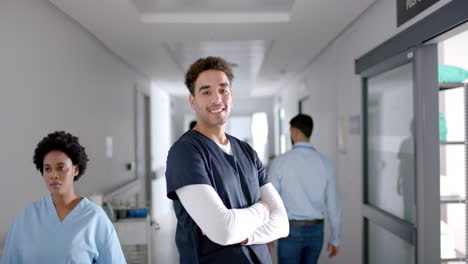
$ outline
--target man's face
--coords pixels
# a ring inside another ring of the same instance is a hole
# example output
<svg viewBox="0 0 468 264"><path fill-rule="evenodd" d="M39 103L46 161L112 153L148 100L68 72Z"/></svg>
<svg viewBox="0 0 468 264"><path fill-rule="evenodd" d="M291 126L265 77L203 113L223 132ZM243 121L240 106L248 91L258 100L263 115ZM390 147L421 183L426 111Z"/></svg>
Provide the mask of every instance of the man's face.
<svg viewBox="0 0 468 264"><path fill-rule="evenodd" d="M190 95L189 99L191 104L192 109L196 111L197 121L201 126L212 127L220 126L224 125L230 113L232 104L232 94L229 80L224 72L217 70L207 70L200 73L194 84L194 95Z"/></svg>

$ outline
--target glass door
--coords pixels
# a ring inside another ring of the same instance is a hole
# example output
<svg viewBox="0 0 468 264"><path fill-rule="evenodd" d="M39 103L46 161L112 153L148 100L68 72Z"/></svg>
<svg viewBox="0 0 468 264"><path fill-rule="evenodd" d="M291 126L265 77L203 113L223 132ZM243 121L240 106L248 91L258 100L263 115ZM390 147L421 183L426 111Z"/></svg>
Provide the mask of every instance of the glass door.
<svg viewBox="0 0 468 264"><path fill-rule="evenodd" d="M437 79L437 50L434 44L409 50L375 65L360 74L363 78L364 156L364 194L363 199L364 253L365 263L375 264L400 263L404 264L431 263L439 259L439 254L433 250L439 246L439 208L433 205L439 203L438 123L437 114L438 110Z"/></svg>

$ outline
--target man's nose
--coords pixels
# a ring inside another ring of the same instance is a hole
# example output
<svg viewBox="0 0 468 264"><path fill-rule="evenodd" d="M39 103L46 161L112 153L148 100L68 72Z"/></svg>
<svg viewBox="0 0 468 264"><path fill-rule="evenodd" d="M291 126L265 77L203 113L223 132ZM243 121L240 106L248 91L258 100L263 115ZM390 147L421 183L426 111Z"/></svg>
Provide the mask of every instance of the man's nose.
<svg viewBox="0 0 468 264"><path fill-rule="evenodd" d="M221 103L222 102L222 98L221 94L217 93L213 93L212 99L212 103L215 104Z"/></svg>

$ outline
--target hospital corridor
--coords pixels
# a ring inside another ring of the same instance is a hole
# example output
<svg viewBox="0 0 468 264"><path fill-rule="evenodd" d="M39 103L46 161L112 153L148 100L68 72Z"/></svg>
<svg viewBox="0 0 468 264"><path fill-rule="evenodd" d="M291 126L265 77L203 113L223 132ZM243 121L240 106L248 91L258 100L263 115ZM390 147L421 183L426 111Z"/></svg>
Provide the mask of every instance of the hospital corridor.
<svg viewBox="0 0 468 264"><path fill-rule="evenodd" d="M192 263L297 263L291 240L308 236L302 230L321 228L317 264L468 264L468 0L243 0L231 1L197 0L0 0L0 263L44 263L45 259L66 259L65 263L82 263L88 251L94 263L163 264ZM218 242L220 220L210 210L212 203L195 204L206 196L224 213L229 240ZM305 264L306 253L297 251ZM235 181L225 175L236 175Z"/></svg>

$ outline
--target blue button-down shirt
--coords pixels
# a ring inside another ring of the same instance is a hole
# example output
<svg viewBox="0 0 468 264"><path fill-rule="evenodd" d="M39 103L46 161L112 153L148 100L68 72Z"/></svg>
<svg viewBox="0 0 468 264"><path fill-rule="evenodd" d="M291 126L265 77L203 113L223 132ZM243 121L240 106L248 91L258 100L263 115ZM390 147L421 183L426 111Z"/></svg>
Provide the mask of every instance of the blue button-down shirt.
<svg viewBox="0 0 468 264"><path fill-rule="evenodd" d="M294 145L292 150L278 157L273 161L269 171L269 175L272 183L278 191L285 205L289 220L303 220L324 219L327 215L331 230L329 242L337 247L340 243L341 231L341 208L334 178L334 169L330 161L316 150L311 143L298 142Z"/></svg>

